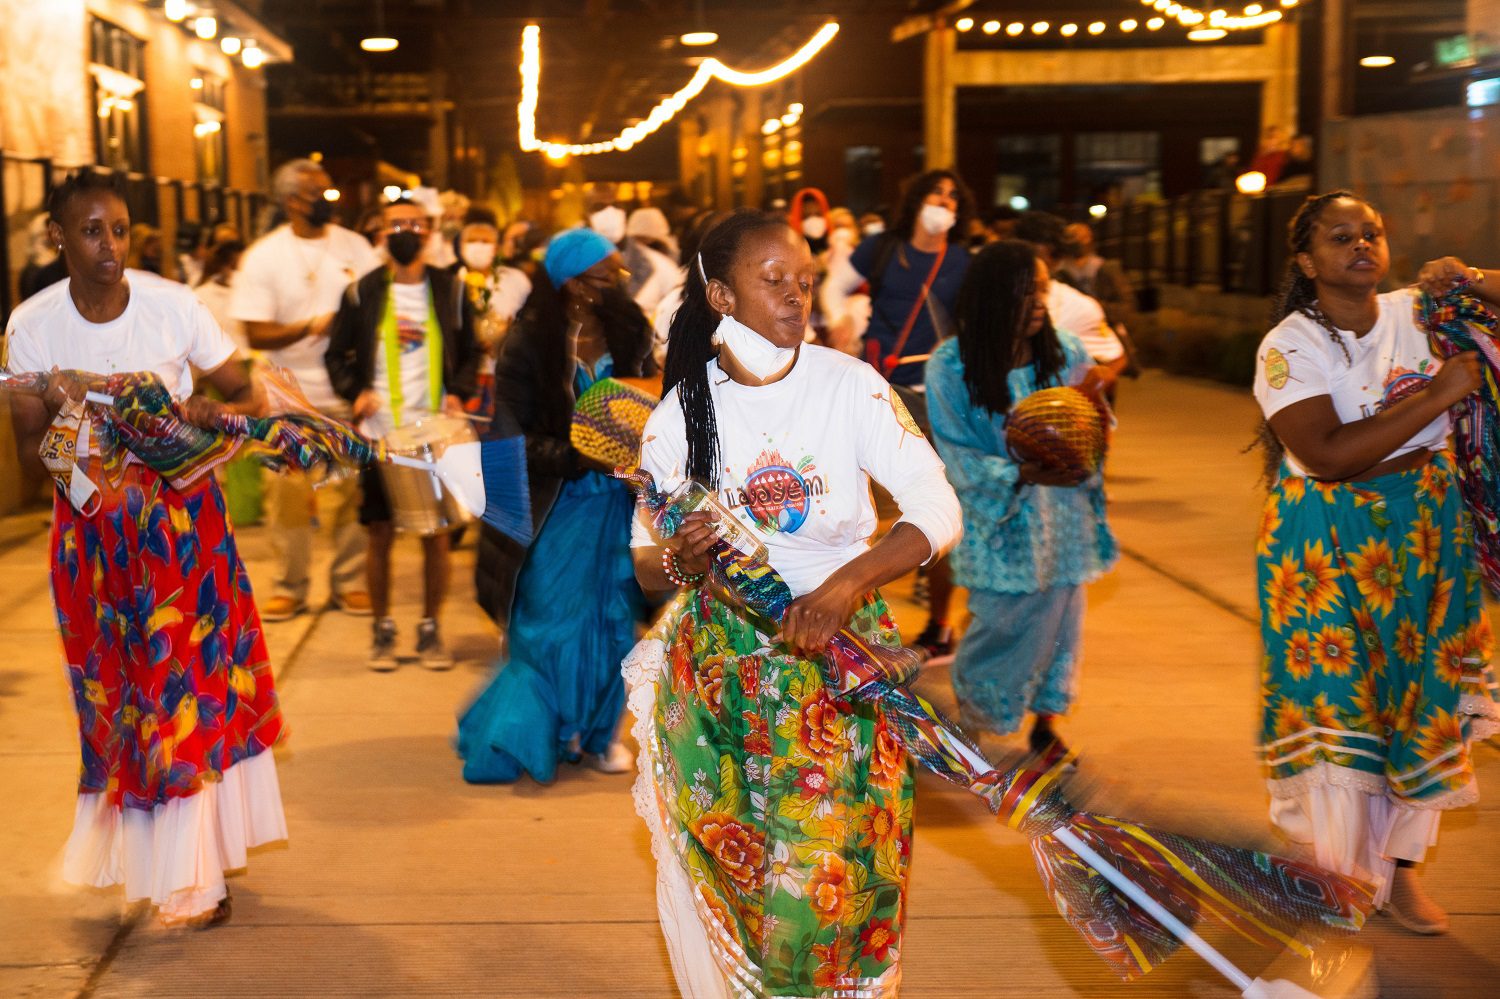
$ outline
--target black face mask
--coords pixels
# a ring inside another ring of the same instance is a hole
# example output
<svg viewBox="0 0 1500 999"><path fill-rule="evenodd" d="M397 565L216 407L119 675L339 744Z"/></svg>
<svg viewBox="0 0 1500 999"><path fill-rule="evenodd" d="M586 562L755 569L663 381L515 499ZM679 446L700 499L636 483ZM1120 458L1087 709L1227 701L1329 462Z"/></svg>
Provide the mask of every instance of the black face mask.
<svg viewBox="0 0 1500 999"><path fill-rule="evenodd" d="M417 257L422 249L424 240L422 235L416 232L405 231L388 234L386 241L387 252L394 261L403 266L411 264Z"/></svg>
<svg viewBox="0 0 1500 999"><path fill-rule="evenodd" d="M321 227L331 222L334 216L334 206L332 202L320 196L314 200L308 214L308 223L316 227Z"/></svg>

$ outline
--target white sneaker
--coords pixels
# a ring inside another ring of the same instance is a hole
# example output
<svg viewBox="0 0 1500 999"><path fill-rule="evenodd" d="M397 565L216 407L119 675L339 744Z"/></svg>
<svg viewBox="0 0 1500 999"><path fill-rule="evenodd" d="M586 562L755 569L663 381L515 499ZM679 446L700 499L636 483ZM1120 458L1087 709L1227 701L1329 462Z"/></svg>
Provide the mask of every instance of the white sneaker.
<svg viewBox="0 0 1500 999"><path fill-rule="evenodd" d="M367 664L370 670L378 672L390 672L396 670L399 664L395 653L397 632L396 625L391 617L378 618L374 625L372 647Z"/></svg>
<svg viewBox="0 0 1500 999"><path fill-rule="evenodd" d="M430 670L441 671L452 669L456 664L441 639L436 621L431 618L423 618L418 626L417 655L422 666Z"/></svg>
<svg viewBox="0 0 1500 999"><path fill-rule="evenodd" d="M593 768L603 773L612 774L626 773L635 769L636 762L633 754L620 741L613 741L602 754L587 754L587 762Z"/></svg>

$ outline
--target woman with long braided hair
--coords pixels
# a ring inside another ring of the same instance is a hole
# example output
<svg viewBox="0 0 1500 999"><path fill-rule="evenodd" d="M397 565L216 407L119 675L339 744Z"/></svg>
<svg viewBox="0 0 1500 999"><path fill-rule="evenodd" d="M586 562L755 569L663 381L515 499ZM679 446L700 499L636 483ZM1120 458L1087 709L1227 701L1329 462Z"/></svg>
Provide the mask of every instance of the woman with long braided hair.
<svg viewBox="0 0 1500 999"><path fill-rule="evenodd" d="M837 695L819 665L833 633L847 625L873 645L898 646L896 625L876 589L940 555L960 533L960 509L939 460L889 385L871 366L831 349L803 343L816 269L806 240L780 220L742 209L709 231L689 267L683 303L671 323L663 399L644 429L641 465L668 491L691 477L709 489L738 524L764 541L771 561L796 597L775 636L758 630L752 619L703 584L712 529L708 513L692 513L681 531L663 544L638 522L633 542L637 577L648 591L687 590L657 632L664 641L641 643L625 665L640 752L636 804L652 829L662 924L680 990L687 996L894 996L899 983L906 875L910 851L914 773L879 706ZM868 486L873 478L892 495L903 514L889 533L872 546L876 520Z"/></svg>
<svg viewBox="0 0 1500 999"><path fill-rule="evenodd" d="M1337 191L1309 198L1291 222L1289 271L1273 328L1260 345L1254 391L1268 422L1262 432L1275 467L1257 541L1257 585L1262 609L1262 744L1272 797L1271 820L1292 838L1313 844L1321 866L1370 878L1379 888L1376 902L1412 932L1441 933L1448 918L1421 886L1414 869L1436 837L1440 811L1472 803L1477 795L1469 744L1500 729L1489 662L1493 645L1470 543L1471 530L1448 449L1449 409L1479 386L1479 360L1470 352L1439 362L1415 321L1413 288L1379 294L1390 264L1381 214L1354 194ZM1428 291L1444 290L1465 274L1483 288L1483 274L1449 257L1425 266L1419 280Z"/></svg>

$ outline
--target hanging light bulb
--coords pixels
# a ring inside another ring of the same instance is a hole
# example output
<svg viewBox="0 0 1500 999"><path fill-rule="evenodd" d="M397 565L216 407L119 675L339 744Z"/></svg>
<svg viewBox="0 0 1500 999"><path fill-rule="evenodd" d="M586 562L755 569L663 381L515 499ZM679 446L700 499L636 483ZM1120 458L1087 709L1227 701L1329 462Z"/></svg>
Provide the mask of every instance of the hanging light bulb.
<svg viewBox="0 0 1500 999"><path fill-rule="evenodd" d="M362 38L360 42L361 49L368 52L380 53L393 51L398 47L399 41L385 32L383 13L383 0L376 0L375 9L375 31L369 36Z"/></svg>
<svg viewBox="0 0 1500 999"><path fill-rule="evenodd" d="M217 35L218 27L216 17L209 15L201 15L194 21L194 31L198 38L205 40L211 40Z"/></svg>
<svg viewBox="0 0 1500 999"><path fill-rule="evenodd" d="M187 17L190 7L188 0L165 0L163 11L165 17L172 22L181 22Z"/></svg>
<svg viewBox="0 0 1500 999"><path fill-rule="evenodd" d="M705 27L701 0L696 0L695 7L694 29L682 34L679 38L680 43L685 46L698 47L711 45L718 41L718 34Z"/></svg>
<svg viewBox="0 0 1500 999"><path fill-rule="evenodd" d="M241 62L248 69L258 69L265 63L265 53L253 41L249 41L241 52Z"/></svg>
<svg viewBox="0 0 1500 999"><path fill-rule="evenodd" d="M237 55L241 51L242 45L242 40L236 36L225 35L220 41L220 47L222 52L226 55L231 57Z"/></svg>

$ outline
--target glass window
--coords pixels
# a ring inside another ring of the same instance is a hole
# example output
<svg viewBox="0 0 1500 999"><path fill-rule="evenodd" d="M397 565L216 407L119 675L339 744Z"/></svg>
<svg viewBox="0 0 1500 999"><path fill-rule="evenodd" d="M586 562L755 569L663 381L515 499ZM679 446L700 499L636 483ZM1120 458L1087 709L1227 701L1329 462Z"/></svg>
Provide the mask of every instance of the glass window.
<svg viewBox="0 0 1500 999"><path fill-rule="evenodd" d="M880 205L883 176L882 153L880 146L852 146L845 149L845 201L848 208L857 215L876 210Z"/></svg>
<svg viewBox="0 0 1500 999"><path fill-rule="evenodd" d="M1049 209L1055 208L1060 199L1061 155L1062 143L1060 134L1003 135L997 141L997 167L991 205L1008 205L1024 211L1028 208Z"/></svg>
<svg viewBox="0 0 1500 999"><path fill-rule="evenodd" d="M203 184L222 185L227 182L227 143L224 131L225 111L225 82L219 78L205 74L194 78L190 83L194 96L194 142L198 181Z"/></svg>
<svg viewBox="0 0 1500 999"><path fill-rule="evenodd" d="M148 168L145 138L144 43L120 27L93 16L89 31L92 81L94 95L96 160L101 165L127 172L146 173Z"/></svg>
<svg viewBox="0 0 1500 999"><path fill-rule="evenodd" d="M1160 194L1160 137L1158 132L1082 132L1075 137L1076 182L1078 194L1092 203L1100 201L1124 203L1143 195Z"/></svg>

